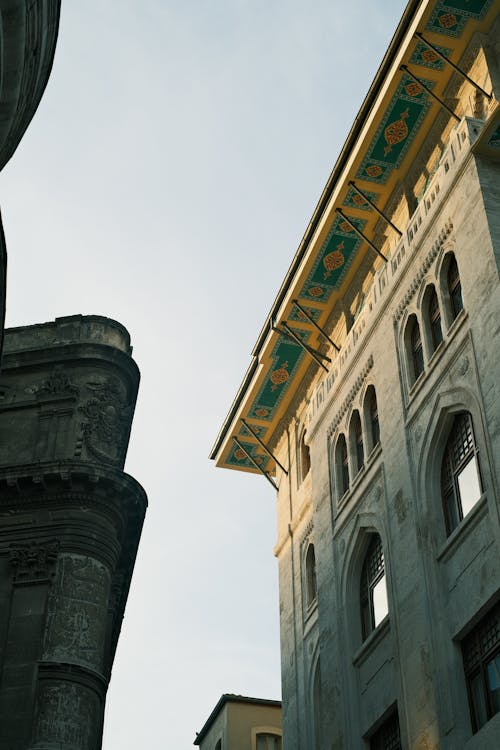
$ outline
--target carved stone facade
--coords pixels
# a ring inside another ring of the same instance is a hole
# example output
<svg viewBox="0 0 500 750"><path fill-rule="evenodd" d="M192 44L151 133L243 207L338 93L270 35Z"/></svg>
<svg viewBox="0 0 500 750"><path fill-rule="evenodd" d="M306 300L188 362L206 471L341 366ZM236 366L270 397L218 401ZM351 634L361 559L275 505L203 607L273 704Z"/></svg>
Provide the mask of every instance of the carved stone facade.
<svg viewBox="0 0 500 750"><path fill-rule="evenodd" d="M96 316L72 316L45 324L6 330L0 388L0 750L96 750L101 747L105 698L147 503L143 489L123 469L140 375L133 360L128 333L116 322Z"/></svg>

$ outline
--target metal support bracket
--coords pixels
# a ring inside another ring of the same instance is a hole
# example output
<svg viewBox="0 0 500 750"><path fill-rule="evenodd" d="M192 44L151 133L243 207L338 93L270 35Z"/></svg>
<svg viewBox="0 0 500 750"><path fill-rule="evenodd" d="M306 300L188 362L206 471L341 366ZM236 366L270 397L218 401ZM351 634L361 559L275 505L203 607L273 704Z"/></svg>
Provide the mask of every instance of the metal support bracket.
<svg viewBox="0 0 500 750"><path fill-rule="evenodd" d="M401 237L402 235L401 230L378 208L374 202L370 200L366 194L351 180L348 184L380 215Z"/></svg>
<svg viewBox="0 0 500 750"><path fill-rule="evenodd" d="M350 225L357 235L369 245L386 263L388 261L387 257L367 238L339 208L335 208L335 211Z"/></svg>
<svg viewBox="0 0 500 750"><path fill-rule="evenodd" d="M263 474L263 475L274 488L278 492L279 488L270 476L254 459L251 455L240 442L235 436L231 436L236 444L245 454L258 471Z"/></svg>
<svg viewBox="0 0 500 750"><path fill-rule="evenodd" d="M446 63L452 67L457 72L479 91L485 95L490 101L492 98L492 93L488 94L479 84L472 79L458 66L449 59L436 47L430 42L419 32L415 32L415 36L418 38Z"/></svg>
<svg viewBox="0 0 500 750"><path fill-rule="evenodd" d="M288 471L284 467L265 444L254 429L246 422L244 418L240 418L240 420L248 432L256 439L263 449L268 455L284 473L288 476Z"/></svg>
<svg viewBox="0 0 500 750"><path fill-rule="evenodd" d="M327 358L330 362L329 358L313 349L306 344L284 323L283 324L284 330L276 326L272 325L272 330L281 335L293 340L296 343L307 353L328 373L328 370L319 357Z"/></svg>
<svg viewBox="0 0 500 750"><path fill-rule="evenodd" d="M292 302L300 311L315 328L326 338L335 349L338 353L340 351L340 347L336 345L332 339L328 335L319 325L307 312L300 304L296 299L293 299Z"/></svg>
<svg viewBox="0 0 500 750"><path fill-rule="evenodd" d="M406 65L401 65L399 69L406 73L417 83L436 101L458 122L460 122L460 117L439 97L427 86L416 76L410 71Z"/></svg>

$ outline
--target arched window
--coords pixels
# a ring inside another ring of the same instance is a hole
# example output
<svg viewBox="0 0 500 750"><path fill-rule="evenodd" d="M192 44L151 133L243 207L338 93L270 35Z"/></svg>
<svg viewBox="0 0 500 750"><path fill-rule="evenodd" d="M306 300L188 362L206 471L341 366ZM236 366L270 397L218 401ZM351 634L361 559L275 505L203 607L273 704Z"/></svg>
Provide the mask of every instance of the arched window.
<svg viewBox="0 0 500 750"><path fill-rule="evenodd" d="M410 369L410 373L412 384L417 380L424 370L424 363L422 343L419 324L416 315L412 314L409 318L406 331L406 338L408 350Z"/></svg>
<svg viewBox="0 0 500 750"><path fill-rule="evenodd" d="M215 750L222 750L222 741L223 740L219 739L216 744L215 746Z"/></svg>
<svg viewBox="0 0 500 750"><path fill-rule="evenodd" d="M341 434L338 439L336 449L336 464L337 472L338 492L340 498L348 491L350 482L349 474L348 455L346 439L344 434Z"/></svg>
<svg viewBox="0 0 500 750"><path fill-rule="evenodd" d="M480 499L482 493L477 448L475 441L471 415L465 411L459 413L455 416L445 448L441 468L441 489L447 534L452 532Z"/></svg>
<svg viewBox="0 0 500 750"><path fill-rule="evenodd" d="M375 389L373 385L370 385L367 390L364 402L364 407L365 423L367 427L369 447L368 448L370 452L380 443L380 428L379 423L378 408Z"/></svg>
<svg viewBox="0 0 500 750"><path fill-rule="evenodd" d="M448 291L453 321L455 319L463 308L462 290L458 267L455 256L451 253L451 258L448 265L447 282Z"/></svg>
<svg viewBox="0 0 500 750"><path fill-rule="evenodd" d="M304 480L310 470L310 455L309 448L306 444L305 439L307 430L303 429L300 439L299 446L299 471L300 483Z"/></svg>
<svg viewBox="0 0 500 750"><path fill-rule="evenodd" d="M256 750L282 750L282 743L281 736L274 734L265 732L267 733L260 733L256 735Z"/></svg>
<svg viewBox="0 0 500 750"><path fill-rule="evenodd" d="M372 534L370 542L366 553L361 575L360 592L362 631L363 641L378 626L388 613L388 605L384 558L381 537L377 534Z"/></svg>
<svg viewBox="0 0 500 750"><path fill-rule="evenodd" d="M359 411L355 410L352 415L350 425L350 436L351 448L355 457L355 469L357 473L364 467L364 449L362 429L361 421Z"/></svg>
<svg viewBox="0 0 500 750"><path fill-rule="evenodd" d="M428 338L429 348L431 352L434 352L443 339L441 320L441 315L438 298L435 287L432 284L426 292L426 315L429 335Z"/></svg>
<svg viewBox="0 0 500 750"><path fill-rule="evenodd" d="M317 594L316 564L314 543L310 543L307 549L305 561L306 604L307 607L311 606L316 600Z"/></svg>

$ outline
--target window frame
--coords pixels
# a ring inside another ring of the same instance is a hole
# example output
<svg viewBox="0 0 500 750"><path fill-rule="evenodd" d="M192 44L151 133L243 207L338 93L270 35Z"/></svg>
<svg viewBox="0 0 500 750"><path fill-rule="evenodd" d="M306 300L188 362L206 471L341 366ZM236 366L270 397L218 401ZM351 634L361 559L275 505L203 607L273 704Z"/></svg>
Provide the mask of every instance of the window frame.
<svg viewBox="0 0 500 750"><path fill-rule="evenodd" d="M491 718L500 712L500 699L497 710L493 706L491 698L491 691L488 684L488 666L495 659L500 657L500 601L497 601L466 636L462 640L461 646L464 672L466 682L471 724L473 734L477 733ZM485 712L484 722L478 716L478 708L476 702L477 695L472 684L479 677L479 686L481 690L482 706ZM491 633L496 640L491 640Z"/></svg>
<svg viewBox="0 0 500 750"><path fill-rule="evenodd" d="M479 457L479 449L476 441L472 415L465 409L454 414L442 455L440 469L440 490L447 537L451 535L455 529L459 527L463 520L472 510L479 501L484 493L484 484L482 478ZM479 495L465 515L459 480L472 461L475 465L479 491ZM465 428L458 421L464 419L468 422ZM460 436L465 434L465 440L459 440ZM463 452L463 455L456 458L457 453ZM464 450L465 443L470 447Z"/></svg>
<svg viewBox="0 0 500 750"><path fill-rule="evenodd" d="M387 583L387 576L384 551L381 536L376 532L372 532L365 553L361 570L359 596L362 638L363 643L377 629L389 614L389 607ZM387 605L387 613L377 622L376 617L374 598L375 588L384 580ZM381 557L381 562L375 559ZM375 568L374 573L370 572Z"/></svg>
<svg viewBox="0 0 500 750"><path fill-rule="evenodd" d="M335 469L338 494L339 499L343 497L350 490L350 477L349 456L347 440L345 435L342 431L338 436L335 446Z"/></svg>

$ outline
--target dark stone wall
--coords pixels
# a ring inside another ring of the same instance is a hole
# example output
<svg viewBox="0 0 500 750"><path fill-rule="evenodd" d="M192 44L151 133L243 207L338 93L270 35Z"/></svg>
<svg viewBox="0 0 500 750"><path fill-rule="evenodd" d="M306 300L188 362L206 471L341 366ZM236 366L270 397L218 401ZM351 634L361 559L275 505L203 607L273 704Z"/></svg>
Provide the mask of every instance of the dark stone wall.
<svg viewBox="0 0 500 750"><path fill-rule="evenodd" d="M96 316L74 316L46 324L6 330L0 396L0 750L95 750L101 747L105 697L147 503L144 491L123 469L139 381L139 370L132 359L129 335L118 323Z"/></svg>

